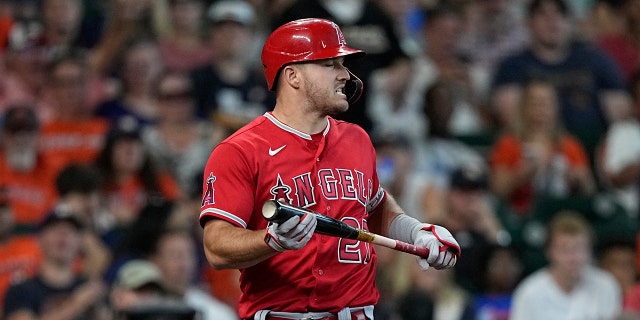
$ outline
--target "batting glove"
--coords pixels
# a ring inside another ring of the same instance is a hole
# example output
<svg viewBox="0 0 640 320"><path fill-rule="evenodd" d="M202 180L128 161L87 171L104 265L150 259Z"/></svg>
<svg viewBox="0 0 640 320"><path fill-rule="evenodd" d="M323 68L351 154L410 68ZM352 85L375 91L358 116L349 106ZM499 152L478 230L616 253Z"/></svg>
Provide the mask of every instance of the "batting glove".
<svg viewBox="0 0 640 320"><path fill-rule="evenodd" d="M418 234L414 243L416 246L428 248L430 252L428 257L425 259L419 257L417 258L418 264L422 270L426 270L431 266L438 270L450 268L454 266L460 256L460 249L459 245L450 232L445 228L437 225L425 224L418 233Z"/></svg>
<svg viewBox="0 0 640 320"><path fill-rule="evenodd" d="M287 250L297 250L303 247L307 244L314 232L317 224L317 220L315 214L305 214L302 219L298 216L294 216L280 224L274 222L268 226L266 235L264 239L267 244L273 249L279 252L283 252Z"/></svg>

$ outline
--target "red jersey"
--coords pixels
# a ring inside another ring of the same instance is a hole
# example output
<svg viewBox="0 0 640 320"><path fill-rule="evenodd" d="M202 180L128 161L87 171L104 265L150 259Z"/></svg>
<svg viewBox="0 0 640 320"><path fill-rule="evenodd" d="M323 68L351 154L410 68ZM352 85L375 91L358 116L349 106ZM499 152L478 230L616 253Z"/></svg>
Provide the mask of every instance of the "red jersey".
<svg viewBox="0 0 640 320"><path fill-rule="evenodd" d="M201 226L210 218L222 219L239 227L255 230L267 228L267 222L260 211L266 200L282 200L293 205L307 208L337 219L359 228L367 229L369 214L384 201L386 193L381 187L377 176L375 151L370 139L364 130L356 125L329 118L325 131L313 136L299 131L280 122L269 112L245 126L219 144L213 151L207 163L204 173L202 206L200 216ZM368 243L315 234L306 246L299 250L286 251L251 267L241 270L240 285L242 292L237 310L241 318L248 318L261 309L288 312L340 311L343 307L357 307L376 304L379 296L375 283L376 257L374 247Z"/></svg>

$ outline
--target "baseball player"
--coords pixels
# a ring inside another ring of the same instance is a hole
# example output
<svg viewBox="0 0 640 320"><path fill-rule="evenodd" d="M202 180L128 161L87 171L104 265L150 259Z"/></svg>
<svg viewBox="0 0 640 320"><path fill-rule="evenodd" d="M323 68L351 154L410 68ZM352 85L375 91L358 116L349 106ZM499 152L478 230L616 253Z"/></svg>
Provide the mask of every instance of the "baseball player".
<svg viewBox="0 0 640 320"><path fill-rule="evenodd" d="M345 60L364 55L362 51L348 47L339 27L329 20L311 18L287 22L269 35L263 47L262 60L269 89L276 92L276 104L273 110L254 120L223 141L212 151L204 172L202 206L199 221L204 230L203 241L207 259L214 268L236 268L241 270L240 285L242 292L239 302L239 316L244 319L373 319L373 309L379 296L375 283L376 252L370 243L313 233L317 223L315 215L295 216L281 223L268 224L261 214L262 205L269 200L281 201L321 213L357 227L430 249L429 258L417 260L421 267L448 268L456 264L460 250L456 241L447 230L439 226L422 223L404 214L393 198L380 185L376 170L376 155L369 136L358 125L336 120L332 116L348 109L350 103L359 97L363 83L344 66Z"/></svg>

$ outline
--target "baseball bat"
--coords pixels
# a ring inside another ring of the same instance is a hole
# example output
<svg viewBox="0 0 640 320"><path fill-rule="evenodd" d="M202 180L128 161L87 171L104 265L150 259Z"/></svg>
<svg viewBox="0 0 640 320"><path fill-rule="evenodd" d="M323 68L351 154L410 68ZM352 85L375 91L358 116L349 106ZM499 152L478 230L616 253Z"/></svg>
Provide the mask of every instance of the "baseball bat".
<svg viewBox="0 0 640 320"><path fill-rule="evenodd" d="M281 223L296 215L301 217L308 213L316 215L317 221L315 232L326 235L362 241L379 245L399 251L415 255L426 259L429 254L429 249L386 237L360 229L356 228L334 218L332 218L314 211L287 204L273 200L269 200L264 203L262 210L263 216L266 220Z"/></svg>

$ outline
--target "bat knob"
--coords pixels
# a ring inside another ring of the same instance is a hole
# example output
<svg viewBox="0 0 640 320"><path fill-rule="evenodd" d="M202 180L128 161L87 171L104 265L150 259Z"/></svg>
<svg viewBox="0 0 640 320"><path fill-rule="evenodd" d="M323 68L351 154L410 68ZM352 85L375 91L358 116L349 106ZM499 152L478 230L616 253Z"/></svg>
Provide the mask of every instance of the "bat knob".
<svg viewBox="0 0 640 320"><path fill-rule="evenodd" d="M267 220L272 221L275 217L277 212L278 204L276 201L272 200L268 200L263 204L262 211L263 217Z"/></svg>

